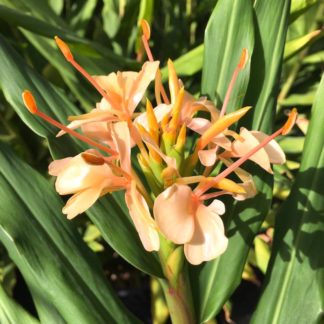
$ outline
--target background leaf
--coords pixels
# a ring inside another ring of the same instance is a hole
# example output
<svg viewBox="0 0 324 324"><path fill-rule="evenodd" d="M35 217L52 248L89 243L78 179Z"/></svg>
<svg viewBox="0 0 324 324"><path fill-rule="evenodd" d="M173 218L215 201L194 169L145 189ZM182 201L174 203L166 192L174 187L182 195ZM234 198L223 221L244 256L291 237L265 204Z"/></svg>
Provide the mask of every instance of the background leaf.
<svg viewBox="0 0 324 324"><path fill-rule="evenodd" d="M220 257L199 267L191 268L192 277L191 281L196 301L200 308L197 312L201 322L209 320L218 313L240 282L246 259L254 238L260 227L270 207L272 192L272 176L253 166L254 179L259 192L256 197L243 202L235 203L227 201L227 211L225 215L226 234L229 238L229 246L225 253ZM260 0L256 3L254 24L256 41L251 63L251 73L249 86L244 100L246 104L253 106L253 111L242 124L250 128L270 132L275 111L276 95L285 40L290 2L281 0L275 1ZM242 24L239 29L243 32L245 24ZM218 22L224 24L224 18Z"/></svg>
<svg viewBox="0 0 324 324"><path fill-rule="evenodd" d="M63 204L49 183L28 166L19 160L5 147L1 144L0 163L0 203L2 207L0 214L0 239L7 249L11 257L19 268L31 290L41 298L53 305L67 322L89 323L93 322L98 323L133 323L137 320L127 312L109 286L101 271L97 260L85 244L71 223L64 218L60 212Z"/></svg>
<svg viewBox="0 0 324 324"><path fill-rule="evenodd" d="M324 224L323 220L324 212L323 188L324 166L324 136L318 136L318 131L324 123L324 111L323 107L324 95L324 76L321 82L312 110L312 116L305 143L301 165L299 172L290 195L283 205L277 217L273 247L273 251L264 286L264 291L253 319L252 323L311 323L323 323L323 296L324 274L324 260L321 256L324 242Z"/></svg>

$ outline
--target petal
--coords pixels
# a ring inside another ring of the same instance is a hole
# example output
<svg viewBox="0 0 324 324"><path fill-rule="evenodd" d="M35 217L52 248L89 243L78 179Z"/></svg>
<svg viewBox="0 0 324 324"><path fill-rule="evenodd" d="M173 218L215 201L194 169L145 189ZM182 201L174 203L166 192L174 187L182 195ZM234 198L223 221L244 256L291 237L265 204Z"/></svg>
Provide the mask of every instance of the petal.
<svg viewBox="0 0 324 324"><path fill-rule="evenodd" d="M128 107L128 111L131 115L132 114L136 107L143 97L146 90L151 81L154 80L157 70L159 66L159 61L156 61L152 62L147 62L143 65L142 69L138 74L135 82L133 82L131 90L129 96Z"/></svg>
<svg viewBox="0 0 324 324"><path fill-rule="evenodd" d="M128 127L127 122L118 122L116 123L111 123L110 125L111 135L115 145L115 147L120 157L120 162L122 169L130 174L131 174L131 144L129 128Z"/></svg>
<svg viewBox="0 0 324 324"><path fill-rule="evenodd" d="M235 140L232 145L233 149L234 156L239 157L241 157L248 153L248 152L259 144L259 142L255 136L249 131L246 129L242 127L240 133L240 134L244 140L244 141L239 140ZM264 148L262 148L250 157L250 160L254 161L256 163L268 172L272 173L269 157Z"/></svg>
<svg viewBox="0 0 324 324"><path fill-rule="evenodd" d="M113 143L111 136L110 131L108 127L108 123L106 122L90 122L92 123L87 123L81 126L82 132L88 137L106 144L110 147L112 147L112 143Z"/></svg>
<svg viewBox="0 0 324 324"><path fill-rule="evenodd" d="M271 140L264 148L269 157L270 163L278 164L282 164L286 162L286 159L285 154L278 143L274 140ZM251 131L251 132L256 139L260 142L262 142L266 137L267 139L268 135L258 131Z"/></svg>
<svg viewBox="0 0 324 324"><path fill-rule="evenodd" d="M150 251L158 251L160 246L159 236L157 231L155 225L154 221L150 214L148 206L145 200L141 194L136 190L132 189L126 191L125 195L125 199L129 212L140 238L145 250Z"/></svg>
<svg viewBox="0 0 324 324"><path fill-rule="evenodd" d="M101 165L92 165L85 162L81 155L78 155L70 160L63 170L61 170L57 176L57 179L55 185L57 192L62 195L75 193L91 187L95 187L99 185L106 180L113 179L113 174L109 166L105 164Z"/></svg>
<svg viewBox="0 0 324 324"><path fill-rule="evenodd" d="M57 176L69 163L71 161L72 157L67 157L67 158L56 160L55 160L49 164L48 170L49 174L53 176Z"/></svg>
<svg viewBox="0 0 324 324"><path fill-rule="evenodd" d="M63 206L62 212L67 215L67 219L71 219L78 215L82 213L92 206L100 196L103 187L99 186L98 187L94 187L87 189L75 194L69 199L64 207Z"/></svg>
<svg viewBox="0 0 324 324"><path fill-rule="evenodd" d="M203 134L210 126L211 125L210 121L204 118L198 117L196 118L192 118L190 122L188 123L187 127L196 132L199 134Z"/></svg>
<svg viewBox="0 0 324 324"><path fill-rule="evenodd" d="M199 159L202 165L206 166L207 167L212 166L215 164L216 160L216 154L217 146L214 146L216 147L206 150L199 150L198 153Z"/></svg>
<svg viewBox="0 0 324 324"><path fill-rule="evenodd" d="M194 229L194 217L196 206L196 204L193 200L193 194L191 188L188 186L175 184L165 190L156 198L153 210L155 219L161 231L166 237L168 239L177 244L182 244L188 242L192 237Z"/></svg>
<svg viewBox="0 0 324 324"><path fill-rule="evenodd" d="M213 259L224 253L228 244L228 240L224 233L224 227L221 217L215 212L219 212L223 207L217 202L207 207L202 204L198 207L195 219L195 230L192 239L184 245L184 252L187 259L192 265L198 265L204 261L208 261Z"/></svg>

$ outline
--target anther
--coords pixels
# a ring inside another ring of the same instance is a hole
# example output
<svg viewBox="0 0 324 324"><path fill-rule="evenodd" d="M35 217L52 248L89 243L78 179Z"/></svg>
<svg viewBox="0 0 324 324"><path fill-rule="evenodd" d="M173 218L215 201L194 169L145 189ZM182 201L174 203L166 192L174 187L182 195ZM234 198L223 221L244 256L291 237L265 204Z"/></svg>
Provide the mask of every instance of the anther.
<svg viewBox="0 0 324 324"><path fill-rule="evenodd" d="M35 99L34 98L32 94L29 90L25 90L22 94L23 101L28 110L33 114L36 114L38 110Z"/></svg>

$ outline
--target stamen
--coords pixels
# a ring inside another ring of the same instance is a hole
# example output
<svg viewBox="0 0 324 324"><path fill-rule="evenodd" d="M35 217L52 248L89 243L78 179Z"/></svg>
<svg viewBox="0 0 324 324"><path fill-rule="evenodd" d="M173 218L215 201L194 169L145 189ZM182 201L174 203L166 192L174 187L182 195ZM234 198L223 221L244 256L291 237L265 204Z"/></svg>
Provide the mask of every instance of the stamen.
<svg viewBox="0 0 324 324"><path fill-rule="evenodd" d="M54 38L56 42L57 45L66 59L66 60L70 62L74 60L74 58L69 48L65 42L61 40L58 36L55 36Z"/></svg>
<svg viewBox="0 0 324 324"><path fill-rule="evenodd" d="M224 100L222 108L220 112L219 118L221 118L225 115L228 103L233 89L239 73L245 66L248 59L248 52L246 48L245 47L242 51L242 52L239 63L234 71L233 75L227 90Z"/></svg>
<svg viewBox="0 0 324 324"><path fill-rule="evenodd" d="M22 94L22 96L24 104L27 108L32 114L36 114L38 110L38 108L35 100L31 92L27 90L25 90Z"/></svg>
<svg viewBox="0 0 324 324"><path fill-rule="evenodd" d="M271 141L278 136L282 134L286 134L292 128L293 124L297 117L297 110L294 108L290 113L287 121L284 126L279 129L271 135L266 138L260 143L246 154L236 161L226 169L215 177L211 183L207 183L199 189L199 193L196 195L201 195L214 185L212 183L218 182L222 179L226 177L242 164L250 158L251 156L264 147Z"/></svg>
<svg viewBox="0 0 324 324"><path fill-rule="evenodd" d="M57 45L67 60L69 62L74 66L76 70L80 72L93 86L101 95L104 99L105 98L113 107L115 102L111 95L103 90L93 77L75 61L73 56L67 44L63 41L57 36L55 36L55 40ZM114 111L115 113L120 114L119 112Z"/></svg>
<svg viewBox="0 0 324 324"><path fill-rule="evenodd" d="M283 127L282 134L283 135L284 135L288 134L294 125L297 119L298 113L296 108L293 108L289 114L288 117L288 119Z"/></svg>
<svg viewBox="0 0 324 324"><path fill-rule="evenodd" d="M199 200L203 201L208 200L214 198L216 198L222 195L226 195L226 194L230 195L232 194L226 191L217 191L219 192L210 193L205 195L199 196Z"/></svg>
<svg viewBox="0 0 324 324"><path fill-rule="evenodd" d="M26 90L22 93L22 97L25 105L30 112L38 116L49 123L58 128L70 134L75 137L91 146L97 147L99 149L109 154L113 155L117 155L118 153L102 144L98 143L91 139L86 137L87 136L82 135L62 124L50 117L45 114L38 109L36 102L31 92L27 90Z"/></svg>
<svg viewBox="0 0 324 324"><path fill-rule="evenodd" d="M176 183L180 184L184 184L186 185L200 182L205 181L206 181L206 178L203 176L191 176L187 177L183 177L176 179Z"/></svg>
<svg viewBox="0 0 324 324"><path fill-rule="evenodd" d="M145 19L141 19L141 25L143 33L142 37L141 37L143 45L149 61L151 62L155 61L153 56L148 42L150 38L150 27L148 23ZM161 80L161 73L159 69L156 74L155 87L155 94L159 105L159 97L160 97L158 93L161 93L163 99L166 104L169 104L170 102L167 96Z"/></svg>

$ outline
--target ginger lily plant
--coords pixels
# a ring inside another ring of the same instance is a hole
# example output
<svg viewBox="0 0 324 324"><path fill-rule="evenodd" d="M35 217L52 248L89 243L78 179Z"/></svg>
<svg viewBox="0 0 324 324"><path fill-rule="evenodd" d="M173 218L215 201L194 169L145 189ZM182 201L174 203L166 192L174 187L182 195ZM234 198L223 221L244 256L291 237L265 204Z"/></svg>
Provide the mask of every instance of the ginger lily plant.
<svg viewBox="0 0 324 324"><path fill-rule="evenodd" d="M242 55L235 69L220 110L205 97L196 98L184 89L183 83L178 77L172 61L168 60L169 92L164 89L159 68L159 62L154 60L148 45L150 34L148 24L143 20L143 42L149 61L144 63L140 72L127 71L92 77L75 60L69 48L60 38L56 37L56 42L66 59L92 84L102 97L93 110L83 115L68 117L70 124L65 126L46 115L39 109L31 92L27 90L23 92L23 100L29 111L60 129L58 137L67 133L90 145L89 149L75 156L53 161L49 167L49 173L56 177L55 188L60 195L71 195L62 211L71 219L87 210L102 196L120 190L125 191L125 200L131 218L145 250L158 252L166 280L166 297L174 323L194 323L192 300L184 271L185 265L184 257L193 266L218 258L226 250L228 242L222 217L227 211L221 196L229 195L236 200L244 200L255 196L257 191L251 174L242 169L244 161L251 160L268 172L272 174L271 164L281 164L285 162L285 155L275 140L277 136L287 134L295 122L297 115L295 108L291 111L285 125L271 135L242 127L238 133L232 126L253 108L245 107L230 113L226 112L233 88L240 72L250 58L247 49L242 49ZM153 80L155 84L155 99L150 101L146 99L145 112L142 108L146 90ZM140 167L134 166L135 159Z"/></svg>

